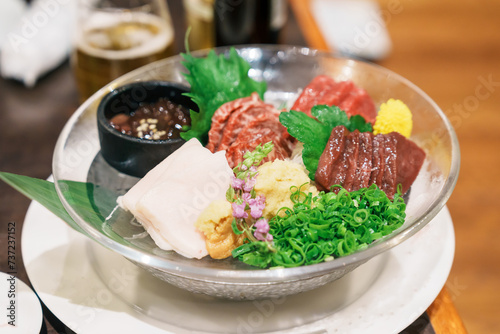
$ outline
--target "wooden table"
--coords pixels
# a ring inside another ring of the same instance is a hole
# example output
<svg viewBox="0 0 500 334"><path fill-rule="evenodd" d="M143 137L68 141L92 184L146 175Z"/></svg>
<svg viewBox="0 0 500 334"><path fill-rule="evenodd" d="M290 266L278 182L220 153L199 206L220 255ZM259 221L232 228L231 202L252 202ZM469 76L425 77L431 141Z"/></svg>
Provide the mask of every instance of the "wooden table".
<svg viewBox="0 0 500 334"><path fill-rule="evenodd" d="M500 327L496 319L499 308L500 273L498 268L500 244L491 238L500 235L496 206L499 196L500 173L495 173L500 160L498 153L500 114L496 109L500 104L498 91L500 50L500 26L498 18L500 4L491 0L479 3L460 0L429 1L381 0L382 9L388 9L398 5L399 10L388 18L387 24L394 47L389 57L378 63L412 80L431 96L449 116L457 116L455 125L461 145L462 155L461 175L455 191L448 204L455 224L457 245L455 263L446 286L424 315L408 328L407 333L465 333L461 318L472 333L499 333ZM28 89L16 82L0 79L0 170L46 179L51 172L52 152L57 138L64 124L78 106L78 98L68 62L42 78L34 89ZM5 245L7 222L12 221L17 223L16 238L20 242L22 222L30 201L0 182L0 245ZM307 23L300 11L296 11L299 25L292 15L286 27L286 43L326 48L317 29L309 27L301 33ZM185 31L180 1L169 1L177 33ZM21 253L17 248L18 277L25 282L30 282L23 267ZM0 271L6 271L6 254L3 249L0 253ZM177 38L176 51L183 51L182 38ZM57 333L55 329L47 322L48 333ZM482 93L490 92L489 96L477 95L479 85ZM481 85L485 80L494 83L489 86ZM295 7L299 1L290 1ZM462 317L458 317L457 307Z"/></svg>

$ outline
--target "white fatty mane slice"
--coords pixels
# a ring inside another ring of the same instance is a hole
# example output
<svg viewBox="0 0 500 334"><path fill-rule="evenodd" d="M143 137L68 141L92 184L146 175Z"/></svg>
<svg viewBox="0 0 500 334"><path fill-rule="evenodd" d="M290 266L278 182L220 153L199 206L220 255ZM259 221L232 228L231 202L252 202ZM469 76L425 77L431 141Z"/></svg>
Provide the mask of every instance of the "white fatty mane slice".
<svg viewBox="0 0 500 334"><path fill-rule="evenodd" d="M199 143L196 139L192 139L153 169L121 198L120 203L123 208L130 211L145 228L159 248L167 250L173 250L186 257L193 258L201 258L208 255L205 244L205 236L197 230L194 224L200 213L214 200L225 198L225 194L230 182L232 171L227 162L224 150L213 154Z"/></svg>

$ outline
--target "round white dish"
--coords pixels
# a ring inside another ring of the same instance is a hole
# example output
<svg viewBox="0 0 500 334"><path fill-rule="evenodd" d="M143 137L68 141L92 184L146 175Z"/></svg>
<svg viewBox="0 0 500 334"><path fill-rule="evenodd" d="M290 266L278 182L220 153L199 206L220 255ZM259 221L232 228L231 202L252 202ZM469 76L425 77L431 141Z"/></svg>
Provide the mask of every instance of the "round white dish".
<svg viewBox="0 0 500 334"><path fill-rule="evenodd" d="M34 288L45 305L67 326L78 334L91 333L188 333L227 332L322 333L338 331L344 333L397 333L405 328L421 315L436 297L446 282L453 260L455 243L453 225L446 207L425 227L412 238L374 259L384 264L368 262L341 279L318 289L294 296L271 300L248 302L236 302L195 295L167 284L141 271L126 260L76 232L37 203L33 201L27 213L22 236L22 249L26 270ZM373 266L382 268L376 276L366 277L365 273L373 273ZM314 313L321 315L314 319Z"/></svg>
<svg viewBox="0 0 500 334"><path fill-rule="evenodd" d="M37 296L31 288L21 280L9 273L0 272L0 308L2 311L2 315L0 319L0 331L2 334L29 333L39 333L42 326L43 314L40 302Z"/></svg>

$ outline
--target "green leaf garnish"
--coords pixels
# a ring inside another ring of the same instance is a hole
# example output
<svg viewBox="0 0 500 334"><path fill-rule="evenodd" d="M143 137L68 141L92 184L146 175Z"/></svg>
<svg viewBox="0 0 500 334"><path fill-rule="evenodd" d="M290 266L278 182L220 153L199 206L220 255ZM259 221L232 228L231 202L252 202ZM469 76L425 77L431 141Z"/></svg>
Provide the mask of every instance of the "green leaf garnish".
<svg viewBox="0 0 500 334"><path fill-rule="evenodd" d="M182 55L185 60L182 63L190 73L184 74L186 79L191 86L191 92L186 94L199 106L199 112L191 112L191 127L188 131L181 133L181 137L186 140L197 138L204 146L208 141L208 132L211 126L212 117L215 111L223 104L239 98L250 96L253 92L257 92L262 99L268 85L264 81L260 82L254 80L249 77L248 72L251 66L241 57L240 57L235 49L231 47L228 57L224 55L216 55L214 50L211 50L205 58L198 58L194 57L189 53Z"/></svg>
<svg viewBox="0 0 500 334"><path fill-rule="evenodd" d="M372 125L359 115L348 117L346 113L336 106L318 105L311 108L311 113L316 119L310 117L305 113L292 110L289 112L282 112L279 117L280 122L286 127L290 135L297 139L304 144L302 155L304 164L309 173L309 179L314 180L320 157L326 146L331 133L334 127L341 125L345 126L351 132L357 129L361 132L372 132Z"/></svg>
<svg viewBox="0 0 500 334"><path fill-rule="evenodd" d="M58 182L60 187L65 194L65 198L78 215L101 233L122 244L126 245L130 243L111 229L111 227L106 223L106 217L115 209L117 195L109 190L90 183L63 180ZM0 179L30 199L38 202L77 231L87 236L92 237L80 227L68 213L62 204L58 196L54 183L45 180L4 172L0 172Z"/></svg>

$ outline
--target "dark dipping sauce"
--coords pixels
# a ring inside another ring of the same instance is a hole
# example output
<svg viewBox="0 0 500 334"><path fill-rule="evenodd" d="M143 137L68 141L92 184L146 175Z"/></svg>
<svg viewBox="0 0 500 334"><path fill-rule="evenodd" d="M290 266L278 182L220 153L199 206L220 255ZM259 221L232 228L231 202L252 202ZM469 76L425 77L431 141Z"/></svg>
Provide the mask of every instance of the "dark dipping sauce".
<svg viewBox="0 0 500 334"><path fill-rule="evenodd" d="M128 115L123 113L113 116L109 122L112 127L124 134L144 139L155 140L162 140L179 138L183 126L189 126L191 122L188 109L182 105L174 103L165 98L161 98L155 103L143 104L136 110Z"/></svg>

